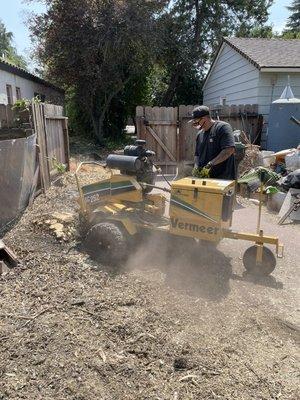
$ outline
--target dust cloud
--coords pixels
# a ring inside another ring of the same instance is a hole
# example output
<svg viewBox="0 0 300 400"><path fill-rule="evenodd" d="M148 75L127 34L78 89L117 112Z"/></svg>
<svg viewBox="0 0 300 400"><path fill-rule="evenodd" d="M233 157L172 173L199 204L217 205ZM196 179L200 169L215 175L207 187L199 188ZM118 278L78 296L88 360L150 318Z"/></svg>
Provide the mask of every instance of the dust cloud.
<svg viewBox="0 0 300 400"><path fill-rule="evenodd" d="M232 268L230 259L217 249L213 243L200 241L196 241L191 238L176 236L164 233L151 232L140 237L133 243L131 251L124 270L128 272L135 271L144 271L153 272L153 274L158 271L163 274L165 284L179 291L183 291L188 294L193 296L200 297L216 301L220 301L227 296L230 290L229 280L232 274Z"/></svg>

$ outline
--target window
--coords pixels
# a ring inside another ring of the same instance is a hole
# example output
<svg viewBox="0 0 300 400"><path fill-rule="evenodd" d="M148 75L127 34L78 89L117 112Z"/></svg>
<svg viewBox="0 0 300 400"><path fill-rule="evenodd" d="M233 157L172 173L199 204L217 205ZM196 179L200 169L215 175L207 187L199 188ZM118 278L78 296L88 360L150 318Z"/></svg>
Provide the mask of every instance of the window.
<svg viewBox="0 0 300 400"><path fill-rule="evenodd" d="M7 99L7 103L10 105L14 104L13 103L12 86L10 85L6 85Z"/></svg>
<svg viewBox="0 0 300 400"><path fill-rule="evenodd" d="M16 87L16 99L19 100L21 99L21 91L19 87Z"/></svg>

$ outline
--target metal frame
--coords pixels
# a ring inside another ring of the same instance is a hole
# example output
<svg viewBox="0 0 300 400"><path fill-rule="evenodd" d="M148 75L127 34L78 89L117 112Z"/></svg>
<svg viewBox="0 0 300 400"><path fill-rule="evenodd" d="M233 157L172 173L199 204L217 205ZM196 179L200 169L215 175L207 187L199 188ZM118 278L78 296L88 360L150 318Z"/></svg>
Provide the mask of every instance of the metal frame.
<svg viewBox="0 0 300 400"><path fill-rule="evenodd" d="M258 246L257 258L256 260L260 262L262 261L262 248L264 244L271 244L276 246L276 254L278 258L282 258L284 251L284 246L279 243L279 239L275 237L271 236L265 236L262 229L258 234L256 233L237 232L229 230L223 230L223 237L232 239L250 241L254 242Z"/></svg>

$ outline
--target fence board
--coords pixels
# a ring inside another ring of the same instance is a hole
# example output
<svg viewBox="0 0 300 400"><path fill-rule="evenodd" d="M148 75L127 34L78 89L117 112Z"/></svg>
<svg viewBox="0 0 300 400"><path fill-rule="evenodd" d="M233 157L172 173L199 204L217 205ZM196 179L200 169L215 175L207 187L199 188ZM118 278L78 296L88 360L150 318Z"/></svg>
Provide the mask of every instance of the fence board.
<svg viewBox="0 0 300 400"><path fill-rule="evenodd" d="M50 173L48 167L48 161L47 147L45 135L45 131L43 109L43 104L32 103L32 110L34 126L35 131L37 135L37 142L39 151L38 155L40 168L41 183L42 189L47 190L50 186Z"/></svg>
<svg viewBox="0 0 300 400"><path fill-rule="evenodd" d="M145 123L148 124L151 129L146 130L142 129L143 135L147 142L147 146L152 150L156 152L156 161L175 161L177 152L177 108L169 107L145 107L144 112Z"/></svg>
<svg viewBox="0 0 300 400"><path fill-rule="evenodd" d="M7 127L7 118L6 105L2 104L0 104L0 127Z"/></svg>
<svg viewBox="0 0 300 400"><path fill-rule="evenodd" d="M65 118L62 125L63 125L63 131L64 149L65 161L67 168L68 172L70 169L70 149L69 144L68 125L68 118Z"/></svg>
<svg viewBox="0 0 300 400"><path fill-rule="evenodd" d="M13 110L13 106L12 105L8 105L0 104L0 128L10 128L14 126L14 120L16 113L17 112Z"/></svg>
<svg viewBox="0 0 300 400"><path fill-rule="evenodd" d="M195 144L196 136L197 132L194 127L187 122L192 118L192 111L197 106L193 105L186 105L188 106L180 105L179 108L179 138L180 156L180 160L190 161L194 160Z"/></svg>

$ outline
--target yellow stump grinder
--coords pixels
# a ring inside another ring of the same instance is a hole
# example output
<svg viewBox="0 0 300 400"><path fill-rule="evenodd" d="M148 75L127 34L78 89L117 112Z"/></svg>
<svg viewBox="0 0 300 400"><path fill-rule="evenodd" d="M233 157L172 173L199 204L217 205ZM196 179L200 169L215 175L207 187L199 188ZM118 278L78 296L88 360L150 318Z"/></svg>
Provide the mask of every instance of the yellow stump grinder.
<svg viewBox="0 0 300 400"><path fill-rule="evenodd" d="M276 265L276 258L273 253L265 244L275 245L277 258L283 255L283 248L277 237L265 236L260 226L261 210L261 200L259 208L257 228L256 233L238 232L231 229L236 185L235 181L188 177L170 182L169 188L155 186L155 179L158 170L153 163L154 152L145 149L145 141L137 140L135 145L126 146L122 155L112 154L107 157L105 169L110 172L110 177L91 184L81 185L79 172L84 164L99 164L95 162L84 162L79 165L76 172L76 177L79 193L80 213L81 221L85 227L83 242L90 255L105 263L117 264L122 262L126 257L132 238L138 238L142 232L151 230L160 232L172 237L189 239L195 242L212 242L216 244L224 238L250 241L254 244L246 250L243 256L243 264L247 271L254 274L267 275L273 272Z"/></svg>

